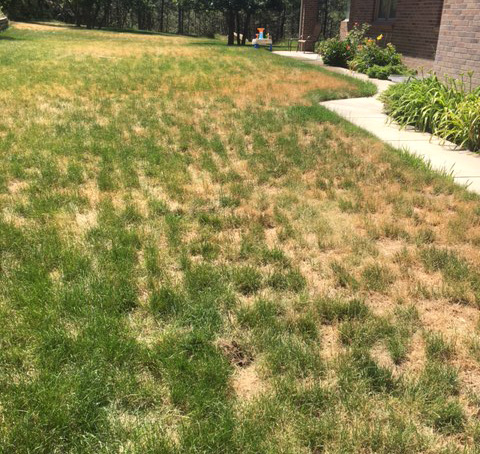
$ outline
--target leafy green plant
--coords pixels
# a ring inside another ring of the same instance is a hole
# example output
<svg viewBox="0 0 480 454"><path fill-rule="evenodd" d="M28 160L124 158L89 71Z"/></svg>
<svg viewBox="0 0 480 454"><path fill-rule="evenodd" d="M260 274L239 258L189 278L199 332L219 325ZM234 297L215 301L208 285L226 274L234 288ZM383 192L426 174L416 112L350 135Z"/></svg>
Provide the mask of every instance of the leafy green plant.
<svg viewBox="0 0 480 454"><path fill-rule="evenodd" d="M325 64L335 66L348 67L356 71L367 74L371 78L387 79L392 74L409 74L411 73L402 62L402 56L398 53L393 45L389 43L384 47L379 45L383 38L383 34L374 39L365 37L369 27L366 23L361 26L355 25L343 42L337 38L333 38L320 43L319 50Z"/></svg>
<svg viewBox="0 0 480 454"><path fill-rule="evenodd" d="M470 84L466 84L463 80L459 81L450 79L445 82L440 81L436 75L432 74L431 76L423 79L413 79L401 84L390 87L382 96L386 112L402 125L411 125L423 131L435 134L460 146L475 151L480 150L480 89L472 90Z"/></svg>
<svg viewBox="0 0 480 454"><path fill-rule="evenodd" d="M333 66L346 67L348 66L348 62L353 56L353 49L348 45L347 41L342 41L337 38L332 38L319 43L319 52L322 56L323 62L328 65Z"/></svg>
<svg viewBox="0 0 480 454"><path fill-rule="evenodd" d="M390 75L405 75L409 74L409 70L402 64L400 65L390 65L384 66L374 65L367 69L366 73L370 78L374 78L378 79L387 80Z"/></svg>
<svg viewBox="0 0 480 454"><path fill-rule="evenodd" d="M384 38L381 34L376 40L369 38L364 40L362 44L358 45L354 58L349 63L349 67L354 70L366 74L370 77L382 79L387 79L390 74L406 74L411 73L402 62L402 57L390 42L385 47L381 47L378 43Z"/></svg>
<svg viewBox="0 0 480 454"><path fill-rule="evenodd" d="M333 66L348 67L348 62L354 58L356 50L360 44L364 39L365 35L369 28L367 24L360 25L362 26L357 25L349 32L345 40L341 40L338 38L332 38L324 41L319 44L319 52L322 56L323 61L325 64Z"/></svg>

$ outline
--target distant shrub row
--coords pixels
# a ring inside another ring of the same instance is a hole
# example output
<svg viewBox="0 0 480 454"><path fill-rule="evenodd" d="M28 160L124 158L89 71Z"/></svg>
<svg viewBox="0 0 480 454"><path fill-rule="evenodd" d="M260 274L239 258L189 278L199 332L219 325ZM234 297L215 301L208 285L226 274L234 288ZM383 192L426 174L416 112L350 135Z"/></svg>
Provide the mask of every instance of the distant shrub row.
<svg viewBox="0 0 480 454"><path fill-rule="evenodd" d="M365 24L361 26L355 25L353 29L349 32L345 40L340 40L336 38L329 39L320 43L319 50L325 64L334 66L347 67L353 70L366 74L371 78L387 79L389 75L396 74L409 74L410 72L402 62L401 55L396 50L394 46L390 42L384 46L380 45L384 38L382 34L375 39L367 38L365 36L369 26Z"/></svg>
<svg viewBox="0 0 480 454"><path fill-rule="evenodd" d="M473 151L480 151L480 87L475 90L471 90L471 84L463 81L448 80L444 82L440 81L437 76L431 75L430 77L419 79L413 79L403 83L391 86L382 96L386 112L402 125L411 125L423 131L432 133L442 138Z"/></svg>

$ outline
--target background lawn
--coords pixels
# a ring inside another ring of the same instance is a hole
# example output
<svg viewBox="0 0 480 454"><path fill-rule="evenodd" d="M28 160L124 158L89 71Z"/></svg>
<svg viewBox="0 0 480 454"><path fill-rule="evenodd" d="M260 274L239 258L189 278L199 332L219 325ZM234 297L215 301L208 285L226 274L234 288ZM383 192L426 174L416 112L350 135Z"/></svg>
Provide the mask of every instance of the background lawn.
<svg viewBox="0 0 480 454"><path fill-rule="evenodd" d="M318 100L373 93L373 86L251 48L228 48L219 41L169 36L77 30L56 26L18 24L0 37L0 453L410 453L475 453L480 441L480 333L478 323L480 296L480 199L453 184L451 178L434 173L418 159L389 148L318 105Z"/></svg>

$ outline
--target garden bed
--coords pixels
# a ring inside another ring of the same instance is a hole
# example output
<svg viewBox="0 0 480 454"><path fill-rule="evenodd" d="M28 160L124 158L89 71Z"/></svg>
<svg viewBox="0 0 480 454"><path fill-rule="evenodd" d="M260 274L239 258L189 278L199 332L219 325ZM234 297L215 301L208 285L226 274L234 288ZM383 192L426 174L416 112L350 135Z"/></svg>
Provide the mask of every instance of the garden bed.
<svg viewBox="0 0 480 454"><path fill-rule="evenodd" d="M411 79L403 83L394 85L384 92L381 97L384 103L386 113L401 125L406 126L413 126L422 131L431 133L441 138L473 151L480 151L480 88L473 90L470 82L450 80L442 83L436 75L421 79Z"/></svg>
<svg viewBox="0 0 480 454"><path fill-rule="evenodd" d="M386 80L391 75L411 75L412 71L405 66L402 61L402 55L398 53L392 44L385 42L384 35L380 35L375 39L365 37L369 27L365 24L361 26L356 25L348 34L344 40L333 38L323 41L319 46L319 51L325 64L347 68L368 75L369 77Z"/></svg>

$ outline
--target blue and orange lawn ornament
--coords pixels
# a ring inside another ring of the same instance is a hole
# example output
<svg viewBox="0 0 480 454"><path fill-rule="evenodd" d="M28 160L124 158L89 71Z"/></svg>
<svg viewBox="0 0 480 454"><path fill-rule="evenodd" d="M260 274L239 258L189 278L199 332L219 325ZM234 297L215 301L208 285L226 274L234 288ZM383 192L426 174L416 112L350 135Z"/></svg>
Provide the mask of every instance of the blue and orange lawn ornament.
<svg viewBox="0 0 480 454"><path fill-rule="evenodd" d="M255 48L257 49L261 46L259 45L268 46L270 51L272 51L272 41L268 32L265 38L264 33L265 28L257 28L258 33L256 35L256 39L253 40L254 49Z"/></svg>

